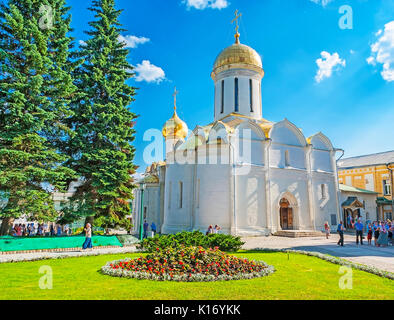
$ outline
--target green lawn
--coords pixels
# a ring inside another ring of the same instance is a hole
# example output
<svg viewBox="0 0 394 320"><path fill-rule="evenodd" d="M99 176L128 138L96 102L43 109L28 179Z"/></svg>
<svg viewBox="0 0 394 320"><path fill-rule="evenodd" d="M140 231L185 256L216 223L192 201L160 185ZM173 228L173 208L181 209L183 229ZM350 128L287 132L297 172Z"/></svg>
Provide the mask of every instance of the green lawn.
<svg viewBox="0 0 394 320"><path fill-rule="evenodd" d="M338 285L339 279L342 275L338 273L340 267L317 258L296 254L290 254L290 258L284 253L238 253L238 255L251 259L263 260L269 264L274 265L277 270L273 275L259 279L210 283L185 283L163 282L115 278L100 274L98 269L108 261L138 256L134 254L110 255L29 262L0 264L0 299L165 299L216 299L223 300L248 299L394 299L394 282L362 271L353 270L353 290L341 290ZM43 275L38 272L39 268L44 265L52 266L53 272L53 289L47 290L39 289L38 282Z"/></svg>

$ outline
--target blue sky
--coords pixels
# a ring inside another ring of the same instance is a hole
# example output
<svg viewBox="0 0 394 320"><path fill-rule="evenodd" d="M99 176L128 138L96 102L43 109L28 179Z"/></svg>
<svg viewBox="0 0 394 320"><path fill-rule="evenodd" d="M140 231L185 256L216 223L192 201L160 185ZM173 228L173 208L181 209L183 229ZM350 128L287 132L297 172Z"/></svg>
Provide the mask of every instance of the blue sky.
<svg viewBox="0 0 394 320"><path fill-rule="evenodd" d="M307 137L321 131L331 139L335 147L344 149L346 157L390 150L394 150L394 0L164 0L116 0L117 7L125 10L119 19L127 31L123 33L130 49L129 62L137 68L137 77L130 82L139 88L137 97L131 108L137 115L136 162L144 171L143 150L150 142L143 142L143 133L152 127L160 130L165 121L172 116L174 85L178 90L178 114L192 130L197 125L205 125L213 121L213 103L214 87L210 75L215 58L221 50L233 43L234 28L230 22L233 18L235 9L239 9L243 14L240 24L241 42L254 48L262 57L266 75L262 83L263 117L272 121L279 121L286 118L301 128ZM88 29L88 22L92 17L88 9L89 1L67 0L72 7L74 35L77 41L88 39L83 31ZM353 29L341 29L338 22L344 14L339 12L342 5L349 5L353 14Z"/></svg>

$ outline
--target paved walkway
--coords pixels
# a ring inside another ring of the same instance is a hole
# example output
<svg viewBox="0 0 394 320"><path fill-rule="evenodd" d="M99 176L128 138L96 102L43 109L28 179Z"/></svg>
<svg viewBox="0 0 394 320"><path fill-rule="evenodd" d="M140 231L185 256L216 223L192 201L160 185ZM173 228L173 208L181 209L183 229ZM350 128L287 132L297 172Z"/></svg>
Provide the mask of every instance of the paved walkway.
<svg viewBox="0 0 394 320"><path fill-rule="evenodd" d="M12 254L0 255L0 263L10 262L27 261L47 259L53 259L73 257L87 256L91 256L109 254L133 253L138 251L135 246L126 246L128 247L110 248L94 248L90 252L89 250L85 251L79 250L81 251L59 252L42 252L32 253L16 254Z"/></svg>
<svg viewBox="0 0 394 320"><path fill-rule="evenodd" d="M242 240L246 242L243 248L246 249L268 248L283 249L289 249L320 252L338 257L357 263L366 265L373 266L379 269L389 271L394 273L394 246L382 247L368 246L367 241L364 241L364 245L356 246L356 237L351 235L345 235L345 242L344 247L337 246L337 243L339 236L334 234L333 233L328 241L325 237L303 238L267 237L247 237Z"/></svg>

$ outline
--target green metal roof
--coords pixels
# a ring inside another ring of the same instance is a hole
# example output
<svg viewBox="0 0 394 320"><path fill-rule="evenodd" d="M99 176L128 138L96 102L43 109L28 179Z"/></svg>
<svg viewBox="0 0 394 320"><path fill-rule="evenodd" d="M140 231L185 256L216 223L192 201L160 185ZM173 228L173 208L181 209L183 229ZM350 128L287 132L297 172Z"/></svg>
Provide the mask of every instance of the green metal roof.
<svg viewBox="0 0 394 320"><path fill-rule="evenodd" d="M391 205L392 203L393 202L388 199L384 197L378 197L376 202L378 203L376 204L387 205Z"/></svg>
<svg viewBox="0 0 394 320"><path fill-rule="evenodd" d="M375 194L375 195L379 194L379 193L372 191L362 189L353 187L352 186L348 186L343 184L339 184L339 187L340 191L351 192L361 193L368 194Z"/></svg>
<svg viewBox="0 0 394 320"><path fill-rule="evenodd" d="M358 197L348 197L346 201L342 203L342 207L348 207L363 208L363 204L356 198Z"/></svg>

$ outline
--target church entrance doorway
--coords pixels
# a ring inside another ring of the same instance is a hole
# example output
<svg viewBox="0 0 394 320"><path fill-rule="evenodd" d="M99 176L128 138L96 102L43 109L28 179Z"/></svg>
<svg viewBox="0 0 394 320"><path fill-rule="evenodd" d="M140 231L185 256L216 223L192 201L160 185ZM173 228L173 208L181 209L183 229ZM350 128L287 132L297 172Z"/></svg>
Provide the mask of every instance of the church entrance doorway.
<svg viewBox="0 0 394 320"><path fill-rule="evenodd" d="M290 204L288 200L284 198L280 201L280 222L282 230L293 230L293 210L290 206Z"/></svg>

